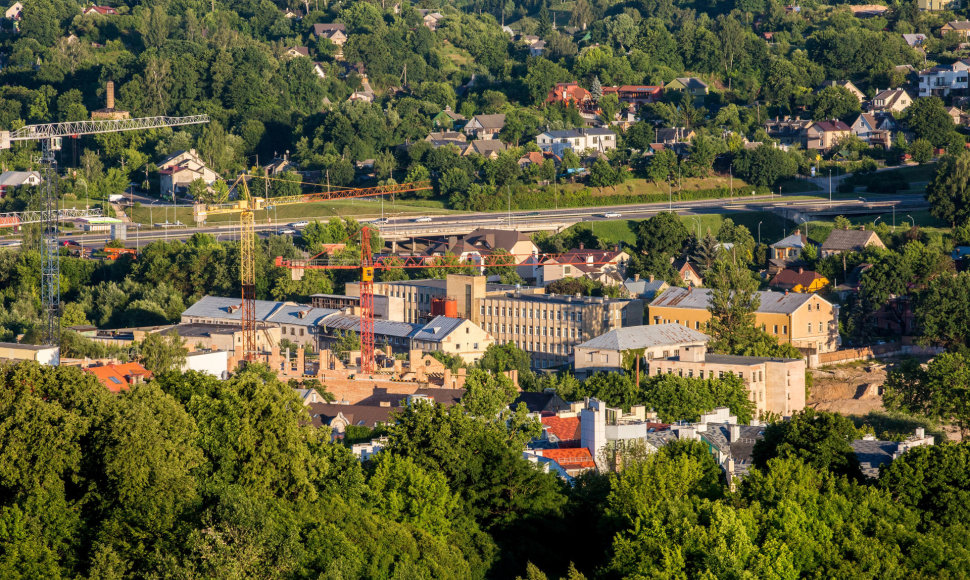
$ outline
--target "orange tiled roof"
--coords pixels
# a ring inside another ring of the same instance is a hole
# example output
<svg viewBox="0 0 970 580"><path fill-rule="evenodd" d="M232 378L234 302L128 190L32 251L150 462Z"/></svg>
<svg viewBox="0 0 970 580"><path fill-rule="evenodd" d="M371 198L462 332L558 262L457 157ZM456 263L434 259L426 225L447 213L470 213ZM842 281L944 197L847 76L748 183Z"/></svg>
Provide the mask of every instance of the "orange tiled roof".
<svg viewBox="0 0 970 580"><path fill-rule="evenodd" d="M123 364L107 365L90 367L83 369L87 372L94 375L110 392L117 393L128 390L132 384L139 381L132 380L138 377L142 380L147 379L152 377L152 373L137 363L127 363Z"/></svg>
<svg viewBox="0 0 970 580"><path fill-rule="evenodd" d="M554 435L562 443L577 445L581 438L581 432L580 419L576 417L563 418L555 416L541 417L541 422L548 430L549 434Z"/></svg>
<svg viewBox="0 0 970 580"><path fill-rule="evenodd" d="M543 457L554 460L557 463L564 469L568 470L573 469L594 468L595 466L592 456L588 449L580 447L581 448L555 449L547 449L542 451Z"/></svg>

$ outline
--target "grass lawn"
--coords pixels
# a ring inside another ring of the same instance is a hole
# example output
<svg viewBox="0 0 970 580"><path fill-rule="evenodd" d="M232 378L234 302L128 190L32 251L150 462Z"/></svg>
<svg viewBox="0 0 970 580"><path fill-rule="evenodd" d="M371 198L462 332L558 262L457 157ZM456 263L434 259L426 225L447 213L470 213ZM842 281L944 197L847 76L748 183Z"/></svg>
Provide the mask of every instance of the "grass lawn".
<svg viewBox="0 0 970 580"><path fill-rule="evenodd" d="M640 178L635 178L625 181L616 187L590 188L593 196L632 195L667 195L669 190L666 182L657 183L651 180ZM682 183L684 191L708 190L722 187L727 188L731 186L731 180L726 177L709 177L705 178L684 178ZM734 178L733 183L734 188L739 195L742 188L750 187L747 183L738 178ZM586 188L586 184L576 183L562 186L565 191L576 191ZM675 182L672 186L672 192L675 198L679 189Z"/></svg>
<svg viewBox="0 0 970 580"><path fill-rule="evenodd" d="M269 219L284 222L304 220L329 220L332 216L351 217L356 219L379 217L381 213L381 203L375 199L360 199L356 200L342 200L326 202L316 202L279 207L274 210L263 210L256 213L256 223L264 223ZM133 221L146 224L163 222L167 219L171 222L180 221L188 226L194 223L191 206L168 207L167 214L164 206L151 209L147 206L143 205L133 209ZM400 201L394 204L384 201L384 216L389 217L400 215L418 215L452 213L444 208L442 202L433 200ZM238 214L225 214L208 217L207 224L238 223Z"/></svg>
<svg viewBox="0 0 970 580"><path fill-rule="evenodd" d="M926 232L932 232L949 233L951 229L949 225L935 218L928 210L906 213L896 212L896 232L909 228L910 223L914 223ZM879 213L868 215L860 215L848 216L849 221L855 226L865 225L870 227L879 217L879 224L893 225L891 211ZM816 220L808 222L809 233L813 241L823 242L834 227L834 220ZM911 222L908 216L914 218Z"/></svg>
<svg viewBox="0 0 970 580"><path fill-rule="evenodd" d="M758 225L761 221L762 243L768 243L780 239L794 227L793 223L769 212L740 212L725 214L708 214L692 216L680 216L683 223L695 236L699 230L702 237L709 231L715 235L724 220L730 218L737 224L743 225L749 229L756 241L758 236ZM607 244L622 243L632 245L636 243L636 227L640 220L606 220L577 224L570 227L589 229Z"/></svg>

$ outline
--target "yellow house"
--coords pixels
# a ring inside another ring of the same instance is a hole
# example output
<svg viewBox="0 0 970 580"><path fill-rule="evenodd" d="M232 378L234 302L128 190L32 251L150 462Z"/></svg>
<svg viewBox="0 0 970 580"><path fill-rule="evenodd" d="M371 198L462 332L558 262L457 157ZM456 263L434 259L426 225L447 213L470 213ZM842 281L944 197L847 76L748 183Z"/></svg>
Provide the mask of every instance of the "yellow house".
<svg viewBox="0 0 970 580"><path fill-rule="evenodd" d="M759 291L760 305L755 314L755 325L776 338L781 343L788 343L808 354L814 354L835 351L840 343L838 328L838 308L816 294L804 293ZM703 331L711 317L709 309L711 289L671 287L658 296L648 307L648 324L676 323L697 330Z"/></svg>
<svg viewBox="0 0 970 580"><path fill-rule="evenodd" d="M769 286L776 289L784 291L790 291L798 293L813 293L820 290L829 284L829 280L815 271L805 270L801 267L796 269L788 268L780 271L771 281Z"/></svg>

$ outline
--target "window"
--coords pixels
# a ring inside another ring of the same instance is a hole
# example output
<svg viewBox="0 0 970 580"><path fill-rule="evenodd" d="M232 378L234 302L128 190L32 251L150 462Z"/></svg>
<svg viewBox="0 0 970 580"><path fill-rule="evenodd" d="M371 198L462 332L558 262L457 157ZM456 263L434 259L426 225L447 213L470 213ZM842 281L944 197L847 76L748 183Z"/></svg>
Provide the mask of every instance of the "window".
<svg viewBox="0 0 970 580"><path fill-rule="evenodd" d="M699 321L695 321L695 330L699 330Z"/></svg>
<svg viewBox="0 0 970 580"><path fill-rule="evenodd" d="M689 369L688 372L688 378L693 378L693 369Z"/></svg>
<svg viewBox="0 0 970 580"><path fill-rule="evenodd" d="M470 327L466 327L466 334L470 334Z"/></svg>
<svg viewBox="0 0 970 580"><path fill-rule="evenodd" d="M700 379L704 379L704 375L705 373L703 369L699 370L699 377Z"/></svg>
<svg viewBox="0 0 970 580"><path fill-rule="evenodd" d="M485 307L483 304L480 308L480 313L481 315L485 315Z"/></svg>
<svg viewBox="0 0 970 580"><path fill-rule="evenodd" d="M774 334L778 334L778 325L774 325L773 328L773 332Z"/></svg>
<svg viewBox="0 0 970 580"><path fill-rule="evenodd" d="M811 333L812 331L812 323L810 322L809 321L807 325L808 333Z"/></svg>
<svg viewBox="0 0 970 580"><path fill-rule="evenodd" d="M782 329L783 334L787 334L787 325L783 325L783 331Z"/></svg>
<svg viewBox="0 0 970 580"><path fill-rule="evenodd" d="M300 336L304 336L304 329L302 328L300 328L299 334Z"/></svg>

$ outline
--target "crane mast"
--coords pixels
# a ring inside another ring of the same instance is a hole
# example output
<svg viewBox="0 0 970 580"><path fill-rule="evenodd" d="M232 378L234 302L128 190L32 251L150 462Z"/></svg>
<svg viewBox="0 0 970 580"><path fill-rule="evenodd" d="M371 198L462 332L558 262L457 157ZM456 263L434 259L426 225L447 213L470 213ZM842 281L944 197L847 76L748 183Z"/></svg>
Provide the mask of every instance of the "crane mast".
<svg viewBox="0 0 970 580"><path fill-rule="evenodd" d="M43 170L45 182L43 189L39 217L42 224L41 263L41 302L46 314L46 324L44 328L44 344L55 346L60 343L60 267L57 243L59 214L56 189L57 169L56 152L60 150L63 137L70 137L137 130L142 130L207 123L209 119L207 114L181 117L162 116L138 118L99 119L69 122L28 125L13 131L0 131L0 150L11 148L12 143L23 141L40 141L42 153L40 160Z"/></svg>

